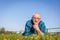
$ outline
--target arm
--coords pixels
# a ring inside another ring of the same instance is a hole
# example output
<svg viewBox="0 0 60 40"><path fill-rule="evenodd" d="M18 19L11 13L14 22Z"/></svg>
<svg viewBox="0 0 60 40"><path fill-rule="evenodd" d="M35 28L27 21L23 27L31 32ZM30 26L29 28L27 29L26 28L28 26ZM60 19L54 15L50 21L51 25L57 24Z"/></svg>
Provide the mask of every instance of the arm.
<svg viewBox="0 0 60 40"><path fill-rule="evenodd" d="M39 27L38 24L33 25L34 29L36 30L38 34L42 35L42 34L46 33L46 27L44 23L44 22L41 21Z"/></svg>
<svg viewBox="0 0 60 40"><path fill-rule="evenodd" d="M29 34L30 36L30 30L31 26L30 28L30 22L28 21L25 26L25 30L23 34L24 35L28 36Z"/></svg>
<svg viewBox="0 0 60 40"><path fill-rule="evenodd" d="M46 31L46 27L44 22L41 22L41 30L45 35Z"/></svg>
<svg viewBox="0 0 60 40"><path fill-rule="evenodd" d="M40 36L41 35L43 34L41 30L39 29L38 24L36 25L37 24L33 25L33 27L37 32Z"/></svg>

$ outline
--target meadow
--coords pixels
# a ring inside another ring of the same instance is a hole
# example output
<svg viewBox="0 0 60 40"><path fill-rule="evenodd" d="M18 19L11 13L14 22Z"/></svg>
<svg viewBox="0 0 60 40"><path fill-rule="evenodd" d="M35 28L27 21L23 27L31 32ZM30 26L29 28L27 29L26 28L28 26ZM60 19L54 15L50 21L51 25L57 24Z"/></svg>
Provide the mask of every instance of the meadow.
<svg viewBox="0 0 60 40"><path fill-rule="evenodd" d="M57 33L53 34L47 33L44 35L37 35L37 34L29 36L24 36L20 33L21 34L13 34L15 33L11 34L12 33L7 34L1 33L0 36L0 40L60 40L60 33Z"/></svg>

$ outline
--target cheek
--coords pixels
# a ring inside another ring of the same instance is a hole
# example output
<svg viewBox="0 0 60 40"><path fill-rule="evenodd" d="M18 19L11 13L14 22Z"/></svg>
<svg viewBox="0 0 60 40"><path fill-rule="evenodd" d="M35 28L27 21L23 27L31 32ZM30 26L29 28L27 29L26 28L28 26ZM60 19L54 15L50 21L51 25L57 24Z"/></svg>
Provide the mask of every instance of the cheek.
<svg viewBox="0 0 60 40"><path fill-rule="evenodd" d="M33 20L34 23L35 21L35 19L31 19Z"/></svg>
<svg viewBox="0 0 60 40"><path fill-rule="evenodd" d="M34 19L33 22L39 22L39 20Z"/></svg>
<svg viewBox="0 0 60 40"><path fill-rule="evenodd" d="M35 20L36 23L39 23L41 21L39 20Z"/></svg>
<svg viewBox="0 0 60 40"><path fill-rule="evenodd" d="M34 20L37 22L40 20L36 19Z"/></svg>

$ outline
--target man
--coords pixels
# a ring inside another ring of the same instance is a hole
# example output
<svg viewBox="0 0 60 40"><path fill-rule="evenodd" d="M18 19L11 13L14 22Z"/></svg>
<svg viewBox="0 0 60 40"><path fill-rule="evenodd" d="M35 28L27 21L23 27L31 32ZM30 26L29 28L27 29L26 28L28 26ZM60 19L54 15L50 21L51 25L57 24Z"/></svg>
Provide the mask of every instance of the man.
<svg viewBox="0 0 60 40"><path fill-rule="evenodd" d="M44 23L41 19L41 15L39 13L35 13L32 17L32 19L27 21L25 26L25 30L23 34L24 35L28 36L32 34L36 34L36 33L40 35L42 35L46 33L46 27Z"/></svg>

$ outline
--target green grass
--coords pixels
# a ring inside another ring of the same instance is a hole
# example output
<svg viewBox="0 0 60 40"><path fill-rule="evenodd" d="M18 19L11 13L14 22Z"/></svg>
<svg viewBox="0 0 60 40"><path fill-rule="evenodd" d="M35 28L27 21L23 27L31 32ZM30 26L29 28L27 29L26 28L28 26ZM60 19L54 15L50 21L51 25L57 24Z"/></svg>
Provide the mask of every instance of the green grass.
<svg viewBox="0 0 60 40"><path fill-rule="evenodd" d="M9 34L11 33L7 34L2 33L1 35L0 33L0 40L60 40L60 33L52 34L46 33L48 34L42 35L34 35L28 36L24 36L21 34Z"/></svg>

